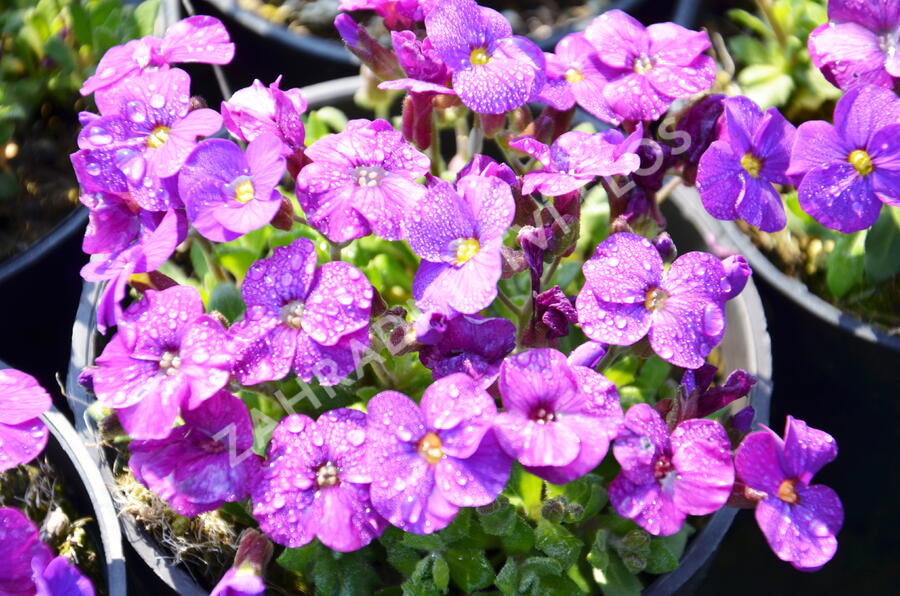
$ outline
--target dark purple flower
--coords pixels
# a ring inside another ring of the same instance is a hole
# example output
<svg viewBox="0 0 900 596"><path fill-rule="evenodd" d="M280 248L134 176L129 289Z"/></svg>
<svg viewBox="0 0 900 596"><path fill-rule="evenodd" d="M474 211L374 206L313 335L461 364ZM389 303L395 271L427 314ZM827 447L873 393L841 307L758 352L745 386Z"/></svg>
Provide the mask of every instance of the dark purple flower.
<svg viewBox="0 0 900 596"><path fill-rule="evenodd" d="M610 442L618 433L623 417L615 385L602 375L586 367L569 365L564 355L555 349L533 349L507 358L501 368L499 387L505 411L496 416L494 428L501 446L511 456L515 458L530 472L552 483L563 484L578 478L594 469L606 455Z"/></svg>
<svg viewBox="0 0 900 596"><path fill-rule="evenodd" d="M758 379L741 368L732 371L721 385L714 387L713 382L718 368L707 363L695 370L686 370L682 378L680 391L684 401L684 410L681 414L680 419L693 418L703 418L725 407L735 400L748 395Z"/></svg>
<svg viewBox="0 0 900 596"><path fill-rule="evenodd" d="M562 134L549 147L530 136L520 137L510 142L510 146L531 156L542 165L542 169L525 174L522 185L522 194L530 194L536 190L547 196L559 196L577 190L590 183L598 176L609 176L634 172L640 165L640 159L636 153L642 137L642 128L638 127L636 131L626 138L616 129L593 134L581 131L572 131Z"/></svg>
<svg viewBox="0 0 900 596"><path fill-rule="evenodd" d="M566 337L569 332L569 325L577 323L577 312L571 299L557 286L553 287L533 297L534 303L532 318L522 337L522 344L531 347L556 347L558 338Z"/></svg>
<svg viewBox="0 0 900 596"><path fill-rule="evenodd" d="M476 313L489 305L495 299L502 270L501 249L503 238L515 215L515 206L509 185L496 177L467 176L457 182L456 189L448 182L429 176L427 193L419 202L412 220L409 235L410 247L422 260L413 282L413 292L417 305L424 311L435 310L448 314L452 311L469 314Z"/></svg>
<svg viewBox="0 0 900 596"><path fill-rule="evenodd" d="M466 373L482 387L487 388L496 380L502 361L515 347L515 325L504 318L486 318L476 315L457 315L449 317L439 314L432 314L420 318L425 324L416 323L417 340L425 345L420 349L419 354L422 364L431 370L435 380L457 372Z"/></svg>
<svg viewBox="0 0 900 596"><path fill-rule="evenodd" d="M425 188L415 181L429 170L430 159L410 145L386 120L350 120L343 132L323 137L307 148L306 155L313 161L301 170L297 178L297 199L308 217L310 224L334 242L344 242L373 233L387 240L400 240L406 237L409 217L424 194Z"/></svg>
<svg viewBox="0 0 900 596"><path fill-rule="evenodd" d="M245 153L233 142L222 139L208 139L198 144L185 162L178 179L179 193L185 204L187 215L194 227L206 238L219 242L227 242L269 223L281 207L283 198L277 187L285 173L285 160L281 155L283 143L273 134L262 133L249 143Z"/></svg>
<svg viewBox="0 0 900 596"><path fill-rule="evenodd" d="M721 117L724 107L725 95L719 94L705 96L690 107L679 119L676 125L676 131L673 136L683 133L687 135L678 147L683 163L682 176L689 185L695 184L698 165L702 156L713 142L717 139L721 125Z"/></svg>
<svg viewBox="0 0 900 596"><path fill-rule="evenodd" d="M48 431L40 416L52 407L52 399L33 377L16 369L0 369L0 473L34 459L44 448L48 438Z"/></svg>
<svg viewBox="0 0 900 596"><path fill-rule="evenodd" d="M38 596L95 596L95 591L89 579L64 556L60 555L48 561L43 557L37 557L32 560L32 569L35 589Z"/></svg>
<svg viewBox="0 0 900 596"><path fill-rule="evenodd" d="M273 554L273 546L270 540L263 534L252 528L246 528L239 538L239 544L232 568L228 570L222 578L213 589L209 596L257 596L264 593L266 588L264 579L265 571Z"/></svg>
<svg viewBox="0 0 900 596"><path fill-rule="evenodd" d="M611 10L594 19L585 32L586 39L596 47L598 68L608 81L603 88L603 97L611 109L623 120L655 121L667 110L673 101L708 89L714 83L716 68L714 60L703 53L711 46L707 33L691 31L673 23L658 23L646 28L634 18L619 10Z"/></svg>
<svg viewBox="0 0 900 596"><path fill-rule="evenodd" d="M747 435L735 453L735 466L739 479L749 487L766 495L756 506L756 519L770 546L779 558L802 570L814 570L824 565L834 556L837 548L836 536L843 523L843 507L837 494L829 487L809 484L815 473L837 456L837 446L830 434L808 427L806 423L788 416L784 440L768 428Z"/></svg>
<svg viewBox="0 0 900 596"><path fill-rule="evenodd" d="M272 257L258 261L249 269L242 286L242 295L247 307L245 317L230 328L238 344L239 355L234 374L246 385L284 378L292 368L301 379L308 382L315 377L322 385L334 385L356 368L360 352L369 345L368 327L374 290L363 273L345 262L331 262L317 268L316 248L310 240L300 238L288 246L275 248Z"/></svg>
<svg viewBox="0 0 900 596"><path fill-rule="evenodd" d="M582 329L587 336L596 341L617 345L630 345L649 334L650 345L656 353L666 361L684 368L699 368L712 349L721 342L726 326L724 305L731 288L722 263L709 253L690 252L677 258L668 270L664 272L662 259L648 239L629 233L616 233L598 245L595 254L583 267L586 282L577 297L576 305Z"/></svg>
<svg viewBox="0 0 900 596"><path fill-rule="evenodd" d="M752 271L745 257L741 255L733 255L723 259L722 264L725 270L727 280L730 287L726 295L726 300L730 300L742 292L752 274Z"/></svg>
<svg viewBox="0 0 900 596"><path fill-rule="evenodd" d="M582 366L593 369L602 361L608 350L608 345L589 340L573 349L567 359L569 366Z"/></svg>
<svg viewBox="0 0 900 596"><path fill-rule="evenodd" d="M300 89L296 88L285 90L279 88L281 76L267 87L256 79L251 86L236 91L229 100L222 102L221 109L224 124L230 133L240 140L250 142L265 133L271 133L278 137L283 145L282 156L287 157L296 151L304 149L305 130L300 115L306 112L307 103Z"/></svg>
<svg viewBox="0 0 900 596"><path fill-rule="evenodd" d="M774 107L763 113L753 101L743 96L736 96L724 100L724 115L725 129L722 139L713 142L699 161L696 183L703 205L710 214L719 219L732 220L740 218L766 232L782 230L786 223L786 215L780 194L773 184L785 185L791 183L786 174L790 156L790 151L796 130Z"/></svg>
<svg viewBox="0 0 900 596"><path fill-rule="evenodd" d="M503 489L509 476L512 462L499 447L491 427L496 411L494 400L466 374L453 374L436 381L425 390L420 407L404 395L393 391L382 391L368 402L370 440L369 459L373 477L370 489L372 504L390 523L408 532L425 535L441 529L452 521L459 508L486 505L492 502Z"/></svg>
<svg viewBox="0 0 900 596"><path fill-rule="evenodd" d="M520 36L513 36L510 24L501 14L491 9L479 6L474 0L447 0L437 3L429 10L425 18L426 33L438 55L453 73L452 84L461 101L475 113L500 114L523 105L537 96L544 86L545 56L534 43Z"/></svg>
<svg viewBox="0 0 900 596"><path fill-rule="evenodd" d="M847 92L838 102L834 112L834 126L824 121L807 121L798 128L788 172L798 187L799 201L802 209L824 226L847 234L870 227L877 219L883 204L900 206L900 99L892 91L871 85L860 85Z"/></svg>
<svg viewBox="0 0 900 596"><path fill-rule="evenodd" d="M97 369L93 375L93 387L99 401L109 407L115 408L122 425L131 437L137 439L162 439L168 435L182 407L195 408L222 388L229 380L232 360L227 334L218 320L204 313L204 307L197 290L188 286L176 286L160 292L148 290L141 301L128 308L119 324L118 332L96 360Z"/></svg>
<svg viewBox="0 0 900 596"><path fill-rule="evenodd" d="M408 77L405 83L401 83L402 79L386 82L379 85L380 88L406 88L414 92L424 92L431 91L435 93L455 95L455 93L449 86L451 75L450 71L440 58L429 38L419 40L413 31L394 31L391 35L392 46L400 65ZM422 84L435 85L432 89Z"/></svg>
<svg viewBox="0 0 900 596"><path fill-rule="evenodd" d="M718 422L712 420L694 419L682 422L670 433L659 413L648 404L640 403L631 407L626 414L624 429L615 442L613 452L622 470L609 486L610 501L619 515L628 518L653 535L671 535L679 531L687 515L704 515L714 512L726 504L734 483L734 468L732 463L731 448L726 431Z"/></svg>
<svg viewBox="0 0 900 596"><path fill-rule="evenodd" d="M104 92L135 75L150 69L164 68L170 64L186 62L198 62L214 64L228 64L234 55L234 47L224 26L218 19L210 16L199 15L180 20L168 28L163 39L148 36L111 48L101 59L94 75L87 79L81 89L81 94L86 95L99 91L96 98L99 107L103 100Z"/></svg>
<svg viewBox="0 0 900 596"><path fill-rule="evenodd" d="M808 49L813 62L833 84L845 90L859 84L872 84L891 89L900 79L900 5L894 0L830 0L828 4L829 21L813 30L808 39Z"/></svg>
<svg viewBox="0 0 900 596"><path fill-rule="evenodd" d="M241 400L226 391L219 391L195 408L182 410L183 425L175 427L165 438L152 440L133 440L129 445L130 454L129 466L136 479L164 500L181 515L192 516L217 509L226 502L240 501L248 497L260 464L260 458L251 452L253 444L253 429L249 413Z"/></svg>
<svg viewBox="0 0 900 596"><path fill-rule="evenodd" d="M360 62L371 70L377 78L384 80L394 79L401 75L398 62L397 56L379 43L366 29L347 14L341 13L334 19L334 26L348 50L358 58Z"/></svg>
<svg viewBox="0 0 900 596"><path fill-rule="evenodd" d="M274 542L291 547L303 546L316 537L329 548L343 552L359 549L381 534L387 525L384 519L373 509L369 494L372 477L366 455L371 449L372 439L367 436L367 415L357 410L341 408L323 413L316 422L304 415L294 414L283 419L273 433L262 474L252 489L253 513L261 528Z"/></svg>
<svg viewBox="0 0 900 596"><path fill-rule="evenodd" d="M557 110L568 110L576 103L585 110L601 120L618 125L622 119L609 106L603 94L603 89L607 82L606 78L595 64L597 51L593 44L588 41L583 33L573 33L562 38L556 46L555 53L545 53L547 82L541 93L540 99Z"/></svg>

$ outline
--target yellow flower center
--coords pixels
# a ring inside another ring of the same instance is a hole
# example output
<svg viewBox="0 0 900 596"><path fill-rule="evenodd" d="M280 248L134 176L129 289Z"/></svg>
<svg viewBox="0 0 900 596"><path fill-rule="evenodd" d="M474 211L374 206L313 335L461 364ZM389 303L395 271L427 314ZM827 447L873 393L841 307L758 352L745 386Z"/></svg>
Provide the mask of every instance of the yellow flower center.
<svg viewBox="0 0 900 596"><path fill-rule="evenodd" d="M470 61L472 65L485 65L489 63L491 59L490 55L487 53L486 48L481 47L473 49L470 55Z"/></svg>
<svg viewBox="0 0 900 596"><path fill-rule="evenodd" d="M418 448L419 453L428 463L433 465L438 463L443 459L444 455L442 451L442 443L439 437L433 432L428 432L419 443Z"/></svg>
<svg viewBox="0 0 900 596"><path fill-rule="evenodd" d="M759 177L761 166L762 168L762 160L748 151L741 159L741 165L752 177L757 178Z"/></svg>
<svg viewBox="0 0 900 596"><path fill-rule="evenodd" d="M241 203L245 204L254 198L254 188L251 180L248 179L241 182L235 187L235 200Z"/></svg>
<svg viewBox="0 0 900 596"><path fill-rule="evenodd" d="M665 291L658 287L652 287L645 293L645 308L652 313L664 307L668 295Z"/></svg>
<svg viewBox="0 0 900 596"><path fill-rule="evenodd" d="M480 249L480 244L476 237L459 240L456 247L454 265L461 266L477 255Z"/></svg>
<svg viewBox="0 0 900 596"><path fill-rule="evenodd" d="M576 83L583 80L585 77L581 71L575 68L570 68L565 72L565 76L566 80L570 83Z"/></svg>
<svg viewBox="0 0 900 596"><path fill-rule="evenodd" d="M335 486L339 480L339 470L332 462L328 462L319 468L316 473L316 481L318 487L322 488Z"/></svg>
<svg viewBox="0 0 900 596"><path fill-rule="evenodd" d="M156 149L162 146L169 139L170 128L164 125L156 126L147 138L147 145L149 148Z"/></svg>
<svg viewBox="0 0 900 596"><path fill-rule="evenodd" d="M799 501L799 497L796 491L795 484L797 483L792 479L785 479L779 487L777 495L782 501L791 504L797 504Z"/></svg>
<svg viewBox="0 0 900 596"><path fill-rule="evenodd" d="M855 150L849 154L848 161L861 176L866 176L873 171L873 166L871 158L865 150Z"/></svg>
<svg viewBox="0 0 900 596"><path fill-rule="evenodd" d="M644 74L650 71L653 67L653 63L650 57L645 54L641 54L639 57L634 60L633 65L633 69L635 73L640 74Z"/></svg>

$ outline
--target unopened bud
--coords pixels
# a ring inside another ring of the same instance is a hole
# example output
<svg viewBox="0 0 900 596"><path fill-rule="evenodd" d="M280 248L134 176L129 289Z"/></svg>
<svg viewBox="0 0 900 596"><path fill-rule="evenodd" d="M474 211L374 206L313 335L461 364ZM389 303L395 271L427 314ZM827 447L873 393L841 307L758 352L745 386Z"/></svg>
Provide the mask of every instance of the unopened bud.
<svg viewBox="0 0 900 596"><path fill-rule="evenodd" d="M566 504L564 497L559 497L551 498L543 503L541 509L541 516L548 521L555 523L560 523L565 515L567 502Z"/></svg>

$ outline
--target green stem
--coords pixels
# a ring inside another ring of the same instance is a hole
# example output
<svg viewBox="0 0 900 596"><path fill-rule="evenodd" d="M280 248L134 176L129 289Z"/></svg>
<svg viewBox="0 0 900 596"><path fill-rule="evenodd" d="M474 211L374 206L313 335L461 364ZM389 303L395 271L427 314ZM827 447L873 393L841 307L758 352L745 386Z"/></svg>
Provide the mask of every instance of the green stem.
<svg viewBox="0 0 900 596"><path fill-rule="evenodd" d="M340 261L341 259L342 249L348 245L349 245L349 242L339 242L337 243L329 241L330 247L330 257L332 261Z"/></svg>
<svg viewBox="0 0 900 596"><path fill-rule="evenodd" d="M598 364L593 368L602 373L604 372L614 364L629 351L629 346L619 346L611 345L606 353Z"/></svg>
<svg viewBox="0 0 900 596"><path fill-rule="evenodd" d="M542 280L541 285L541 291L549 284L556 272L561 262L561 257L557 256L546 271Z"/></svg>
<svg viewBox="0 0 900 596"><path fill-rule="evenodd" d="M382 388L395 388L398 386L398 382L395 376L391 372L387 370L383 363L380 360L376 359L369 362L374 373L378 379Z"/></svg>
<svg viewBox="0 0 900 596"><path fill-rule="evenodd" d="M782 29L779 22L775 18L772 9L771 0L754 0L757 6L763 14L768 22L779 44L779 46L783 53L787 56L788 44L787 37L785 33Z"/></svg>
<svg viewBox="0 0 900 596"><path fill-rule="evenodd" d="M213 247L209 240L199 235L195 235L193 240L198 243L210 268L210 269L217 281L221 282L230 281L230 277L226 270L221 265L215 256Z"/></svg>
<svg viewBox="0 0 900 596"><path fill-rule="evenodd" d="M510 311L512 311L517 318L520 318L522 313L522 309L513 303L511 299L498 287L498 292L497 296L501 303L505 305Z"/></svg>

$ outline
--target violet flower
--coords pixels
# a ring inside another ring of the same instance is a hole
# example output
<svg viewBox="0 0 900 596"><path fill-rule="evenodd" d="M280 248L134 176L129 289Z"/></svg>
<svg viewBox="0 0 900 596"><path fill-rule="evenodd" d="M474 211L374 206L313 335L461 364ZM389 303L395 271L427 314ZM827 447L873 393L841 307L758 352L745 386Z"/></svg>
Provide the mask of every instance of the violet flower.
<svg viewBox="0 0 900 596"><path fill-rule="evenodd" d="M478 315L457 315L448 317L437 312L417 319L415 329L418 341L425 344L418 352L423 365L431 370L434 380L459 372L466 373L483 388L489 387L497 378L503 360L516 346L516 329L514 324L504 318L484 318Z"/></svg>
<svg viewBox="0 0 900 596"><path fill-rule="evenodd" d="M654 121L664 114L675 99L687 97L707 89L714 83L716 68L714 60L703 53L711 46L707 33L691 31L673 23L660 23L645 27L635 19L620 10L611 10L595 18L585 31L586 39L596 47L598 69L608 80L603 89L603 98L620 119L611 123L618 124L620 120Z"/></svg>
<svg viewBox="0 0 900 596"><path fill-rule="evenodd" d="M500 114L523 105L537 97L544 86L545 56L534 43L520 36L513 36L511 25L501 14L491 9L479 6L474 0L445 0L435 4L425 15L426 32L438 55L453 73L452 84L462 103L476 113Z"/></svg>
<svg viewBox="0 0 900 596"><path fill-rule="evenodd" d="M384 20L384 25L390 30L411 29L418 22L423 21L427 2L423 0L340 0L339 9L344 11L365 10L372 10Z"/></svg>
<svg viewBox="0 0 900 596"><path fill-rule="evenodd" d="M799 201L802 209L824 226L847 234L869 228L877 219L883 204L895 206L900 205L900 116L900 99L892 91L871 85L860 85L847 92L838 102L834 112L834 125L821 121L809 121L801 124L797 131L788 172L798 187Z"/></svg>
<svg viewBox="0 0 900 596"><path fill-rule="evenodd" d="M262 459L251 453L253 443L253 427L247 408L241 400L226 391L219 391L195 408L182 410L183 424L172 429L166 438L150 440L133 440L129 445L130 454L129 466L136 479L165 501L181 515L192 516L217 509L226 502L240 501L248 497Z"/></svg>
<svg viewBox="0 0 900 596"><path fill-rule="evenodd" d="M577 104L589 113L603 121L618 125L622 119L610 107L603 95L603 89L608 81L596 64L597 50L587 39L583 33L572 33L562 38L556 46L554 53L545 53L547 83L538 98L557 110L568 110Z"/></svg>
<svg viewBox="0 0 900 596"><path fill-rule="evenodd" d="M60 555L48 561L42 557L32 559L32 568L34 585L38 596L94 596L95 591L89 579L82 574L80 570L71 563L67 557Z"/></svg>
<svg viewBox="0 0 900 596"><path fill-rule="evenodd" d="M522 184L522 194L530 194L536 190L547 196L559 196L577 190L593 181L597 177L630 174L640 167L640 159L636 153L642 137L642 128L638 127L636 131L627 137L615 129L593 134L581 131L569 131L558 137L549 147L530 136L520 137L510 142L510 146L531 156L542 165L543 169L525 174Z"/></svg>
<svg viewBox="0 0 900 596"><path fill-rule="evenodd" d="M791 183L786 174L796 130L774 107L763 113L753 101L743 96L724 99L724 131L720 139L712 143L699 162L696 183L703 205L710 214L719 219L728 220L741 219L765 232L782 230L786 224L786 215L781 197L774 184L786 185Z"/></svg>
<svg viewBox="0 0 900 596"><path fill-rule="evenodd" d="M409 216L426 191L416 180L428 171L430 160L414 148L385 120L358 119L349 122L343 132L323 137L307 148L306 155L313 161L301 170L296 181L297 198L311 225L333 242L344 242L373 233L387 240L398 240L406 238Z"/></svg>
<svg viewBox="0 0 900 596"><path fill-rule="evenodd" d="M530 472L552 483L563 484L576 479L593 470L606 455L610 441L618 434L623 418L615 385L604 376L586 367L569 365L564 355L557 350L548 348L531 350L508 357L501 367L499 385L504 411L494 420L494 428L502 449L516 459Z"/></svg>
<svg viewBox="0 0 900 596"><path fill-rule="evenodd" d="M360 549L381 534L388 523L373 509L369 494L372 477L366 455L369 451L366 414L357 410L340 408L323 413L316 422L304 415L292 414L281 420L273 433L262 474L252 488L253 514L261 529L275 542L290 547L303 546L316 537L329 549L344 552Z"/></svg>
<svg viewBox="0 0 900 596"><path fill-rule="evenodd" d="M830 0L828 4L829 21L811 32L807 44L813 64L820 69L828 80L842 89L847 90L858 84L872 84L891 89L900 81L900 5L894 0Z"/></svg>
<svg viewBox="0 0 900 596"><path fill-rule="evenodd" d="M687 515L706 515L720 509L727 501L734 483L734 470L728 436L724 428L716 421L701 419L687 420L678 425L671 434L659 413L648 404L640 403L631 407L626 414L624 429L615 442L613 452L622 470L609 486L610 501L619 515L628 518L653 535L672 535L679 531Z"/></svg>
<svg viewBox="0 0 900 596"><path fill-rule="evenodd" d="M567 336L569 332L569 325L577 323L577 312L571 299L556 285L549 289L533 296L534 305L531 319L523 334L521 342L523 346L536 347L557 347L559 338Z"/></svg>
<svg viewBox="0 0 900 596"><path fill-rule="evenodd" d="M178 179L179 193L185 204L187 215L193 225L204 237L217 242L227 242L269 223L275 216L282 204L283 198L277 187L285 173L285 159L281 156L283 144L274 134L264 132L249 142L245 153L233 142L222 139L208 139L197 145L185 162Z"/></svg>
<svg viewBox="0 0 900 596"><path fill-rule="evenodd" d="M452 521L459 508L486 505L492 502L503 489L510 474L512 461L499 447L491 427L496 411L494 400L467 375L457 373L435 381L424 393L420 407L403 394L392 391L380 392L368 402L370 444L368 452L372 477L370 492L373 506L392 524L408 532L425 535L441 529Z"/></svg>
<svg viewBox="0 0 900 596"><path fill-rule="evenodd" d="M307 103L299 88L284 90L279 89L281 78L280 76L266 88L259 80L254 80L251 86L236 91L229 100L221 102L221 112L226 129L237 139L250 142L266 132L275 135L283 143L282 156L286 157L304 148L305 129L300 116L307 111Z"/></svg>
<svg viewBox="0 0 900 596"><path fill-rule="evenodd" d="M428 175L428 192L419 202L410 228L409 243L411 248L422 260L413 282L413 293L417 304L423 311L434 310L448 314L452 311L469 314L476 313L491 304L497 295L497 286L502 270L501 249L503 238L515 215L515 205L509 185L496 177L468 176L458 181L455 189L450 183Z"/></svg>
<svg viewBox="0 0 900 596"><path fill-rule="evenodd" d="M48 430L39 416L52 407L52 399L33 377L16 369L0 369L0 473L32 460L43 450L48 439Z"/></svg>
<svg viewBox="0 0 900 596"><path fill-rule="evenodd" d="M682 412L681 419L690 418L703 418L725 407L737 399L747 396L757 382L757 378L742 369L737 369L731 372L722 384L718 386L712 385L718 369L710 364L706 364L695 370L686 370L682 378L679 390L688 411Z"/></svg>
<svg viewBox="0 0 900 596"><path fill-rule="evenodd" d="M188 286L176 286L159 292L148 289L143 299L126 310L117 333L96 360L97 368L93 375L93 387L99 402L116 410L119 419L127 433L134 439L161 439L169 435L182 407L195 408L222 388L229 380L232 360L227 333L218 320L204 313L204 307L197 290Z"/></svg>
<svg viewBox="0 0 900 596"><path fill-rule="evenodd" d="M585 334L595 341L617 345L631 345L648 334L651 347L663 359L677 366L688 368L699 368L711 350L721 342L726 329L725 304L731 285L721 262L709 253L690 252L678 257L665 273L662 258L648 239L629 233L615 233L597 246L594 256L583 265L585 284L575 300L579 321Z"/></svg>
<svg viewBox="0 0 900 596"><path fill-rule="evenodd" d="M837 456L837 445L829 434L807 426L805 422L787 416L784 440L768 428L747 435L735 453L735 466L739 479L752 489L764 494L755 511L756 520L776 556L791 563L797 569L813 571L826 563L835 555L837 547L836 534L840 531L844 517L842 504L836 493L825 485L809 485L815 473Z"/></svg>
<svg viewBox="0 0 900 596"><path fill-rule="evenodd" d="M368 327L374 290L363 273L345 262L331 262L317 268L316 248L310 240L300 238L288 246L275 248L272 257L258 261L249 269L242 286L242 295L247 308L244 318L233 325L231 331L237 345L238 358L233 371L245 386L284 378L292 368L301 379L308 382L315 377L322 385L334 385L356 368L360 352L369 345Z"/></svg>

